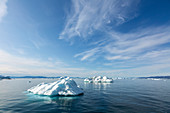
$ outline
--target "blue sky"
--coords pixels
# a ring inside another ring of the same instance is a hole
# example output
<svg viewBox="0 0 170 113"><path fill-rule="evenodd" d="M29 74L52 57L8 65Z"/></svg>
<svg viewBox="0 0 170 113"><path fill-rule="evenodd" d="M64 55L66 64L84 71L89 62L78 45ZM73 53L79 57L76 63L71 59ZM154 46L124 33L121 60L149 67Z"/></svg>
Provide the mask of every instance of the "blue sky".
<svg viewBox="0 0 170 113"><path fill-rule="evenodd" d="M161 76L170 75L170 15L169 0L123 0L49 0L0 0L0 74L13 76L30 75L57 76L83 76L106 75L112 77L116 77L120 76L124 77L141 76L148 76L157 75Z"/></svg>

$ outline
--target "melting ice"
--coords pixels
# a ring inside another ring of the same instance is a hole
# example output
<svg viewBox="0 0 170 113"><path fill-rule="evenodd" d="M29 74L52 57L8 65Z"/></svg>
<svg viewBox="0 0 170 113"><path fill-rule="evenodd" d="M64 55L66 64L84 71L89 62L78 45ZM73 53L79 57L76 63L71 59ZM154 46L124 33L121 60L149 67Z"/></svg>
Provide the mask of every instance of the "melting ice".
<svg viewBox="0 0 170 113"><path fill-rule="evenodd" d="M111 78L109 78L105 76L103 77L99 76L95 76L91 78L88 78L84 79L84 82L94 83L92 82L99 83L112 83L113 81L113 79Z"/></svg>
<svg viewBox="0 0 170 113"><path fill-rule="evenodd" d="M83 94L83 89L78 86L74 80L69 78L70 77L65 78L61 77L60 79L52 83L41 83L36 86L33 87L27 90L27 91L31 92L35 94L42 95L55 96L53 95L69 96L74 96Z"/></svg>

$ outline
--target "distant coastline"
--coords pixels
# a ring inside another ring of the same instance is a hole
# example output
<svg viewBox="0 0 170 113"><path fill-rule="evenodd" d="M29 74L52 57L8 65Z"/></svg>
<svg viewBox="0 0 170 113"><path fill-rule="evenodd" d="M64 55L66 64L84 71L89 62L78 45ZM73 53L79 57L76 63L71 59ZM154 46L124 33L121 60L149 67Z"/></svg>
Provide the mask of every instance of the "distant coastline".
<svg viewBox="0 0 170 113"><path fill-rule="evenodd" d="M170 79L170 76L150 76L148 77L137 77L140 79Z"/></svg>
<svg viewBox="0 0 170 113"><path fill-rule="evenodd" d="M40 79L38 78L43 79L56 79L62 77L60 76L53 77L41 76L4 76L0 75L0 80L5 79L30 79L28 78L33 79ZM150 76L148 77L132 77L124 78L118 77L114 79L136 79L134 78L139 79L170 79L170 76ZM82 79L86 79L83 77L69 77L71 78L75 78L73 79L77 78ZM65 77L67 77L66 75Z"/></svg>
<svg viewBox="0 0 170 113"><path fill-rule="evenodd" d="M5 79L11 79L11 77L9 76L4 76L0 75L0 80Z"/></svg>
<svg viewBox="0 0 170 113"><path fill-rule="evenodd" d="M56 79L62 77L60 76L53 77L39 76L11 76L12 79L23 78L30 78L35 79L39 78L46 79ZM69 77L72 78L82 78L80 77Z"/></svg>

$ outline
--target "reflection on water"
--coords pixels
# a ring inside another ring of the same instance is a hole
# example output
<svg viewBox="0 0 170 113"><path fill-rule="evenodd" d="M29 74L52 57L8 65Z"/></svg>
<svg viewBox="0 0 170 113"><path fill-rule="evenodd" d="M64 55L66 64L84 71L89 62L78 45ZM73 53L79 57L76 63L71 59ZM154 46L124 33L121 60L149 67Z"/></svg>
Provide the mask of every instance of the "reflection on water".
<svg viewBox="0 0 170 113"><path fill-rule="evenodd" d="M97 90L106 90L110 87L112 86L110 85L114 83L86 83L85 81L84 86L84 87L89 88L89 87L94 89Z"/></svg>
<svg viewBox="0 0 170 113"><path fill-rule="evenodd" d="M62 110L62 112L67 111L71 111L73 106L75 105L73 104L78 102L75 102L83 96L71 96L67 97L63 96L56 96L50 97L52 96L46 96L36 95L32 93L28 93L26 94L27 96L27 101L29 101L29 103L35 103L35 101L38 103L40 103L40 107L46 112L49 112L48 111L48 109L51 110L55 109L56 112L56 109L60 110ZM47 111L45 110L44 109L44 105L49 106L49 109L48 107ZM54 107L51 107L52 106Z"/></svg>
<svg viewBox="0 0 170 113"><path fill-rule="evenodd" d="M81 98L81 96L67 96L69 97L61 96L48 96L36 95L32 93L28 93L28 91L26 95L28 96L28 100L31 101L36 101L34 100L39 101L43 101L45 103L54 103L64 106L72 106L70 105L74 102L73 101L79 98Z"/></svg>
<svg viewBox="0 0 170 113"><path fill-rule="evenodd" d="M72 97L62 97L58 96L54 97L35 95L31 93L25 92L28 89L40 83L44 82L48 83L53 82L56 80L48 79L32 79L31 78L31 83L27 83L30 79L16 79L14 80L4 80L0 81L0 113L7 113L5 112L14 113L43 113L60 113L67 112L78 113L82 112L86 113L97 112L107 112L136 113L140 113L138 112L145 113L170 113L170 87L169 89L170 84L170 80L165 81L161 80L156 81L154 80L115 80L114 83L86 83L81 79L76 80L77 84L81 86L84 90L84 95L80 96Z"/></svg>

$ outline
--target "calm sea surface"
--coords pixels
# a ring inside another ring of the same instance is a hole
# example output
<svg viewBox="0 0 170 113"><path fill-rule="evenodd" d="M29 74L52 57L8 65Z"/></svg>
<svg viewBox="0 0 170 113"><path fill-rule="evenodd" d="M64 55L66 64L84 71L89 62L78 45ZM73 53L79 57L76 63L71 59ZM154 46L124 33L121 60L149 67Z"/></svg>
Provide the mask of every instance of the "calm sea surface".
<svg viewBox="0 0 170 113"><path fill-rule="evenodd" d="M113 113L166 113L170 113L170 80L165 80L167 81L161 80L144 80L140 79L134 80L115 80L114 83L109 84L105 84L99 83L98 84L88 83L84 84L83 79L75 79L78 85L80 85L84 90L84 95L75 97L56 97L40 96L31 94L25 91L29 88L42 82L52 82L57 80L55 79L14 79L12 80L0 80L0 112L5 113L58 113L62 112L65 113L69 112L76 113L80 113L85 112L90 113L94 112L99 113L106 113L104 112ZM30 80L32 83L27 82Z"/></svg>

